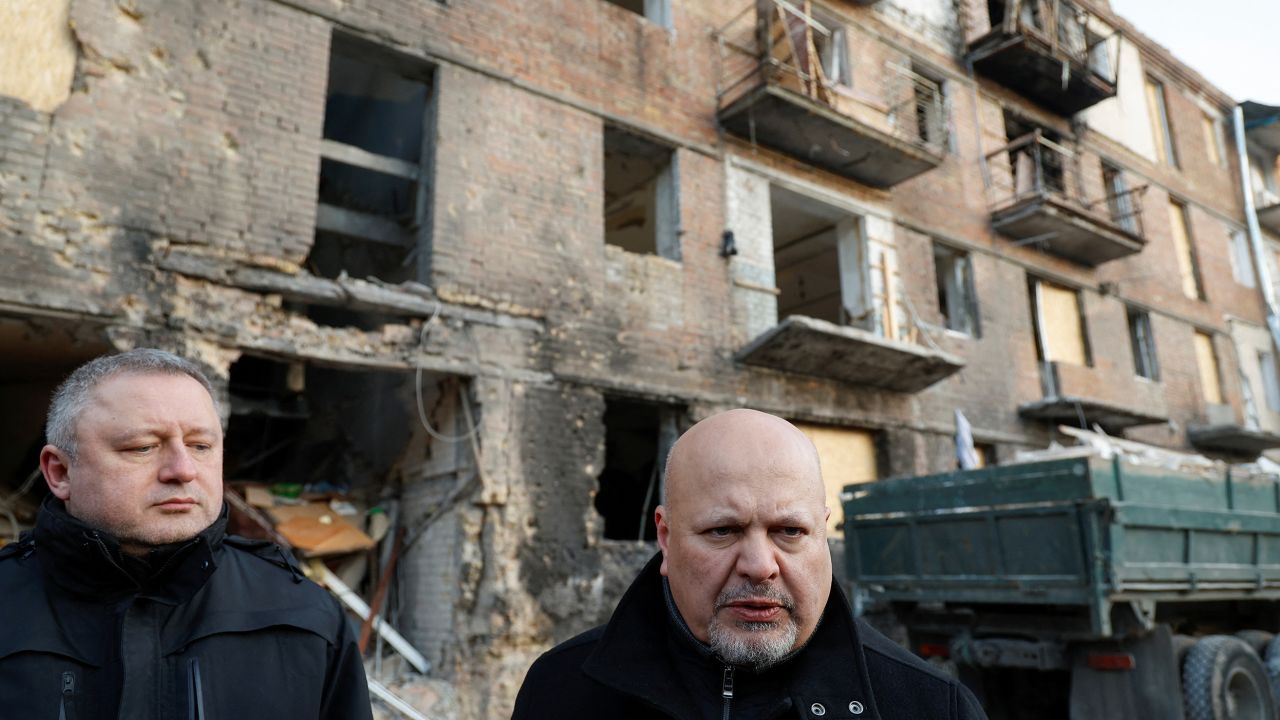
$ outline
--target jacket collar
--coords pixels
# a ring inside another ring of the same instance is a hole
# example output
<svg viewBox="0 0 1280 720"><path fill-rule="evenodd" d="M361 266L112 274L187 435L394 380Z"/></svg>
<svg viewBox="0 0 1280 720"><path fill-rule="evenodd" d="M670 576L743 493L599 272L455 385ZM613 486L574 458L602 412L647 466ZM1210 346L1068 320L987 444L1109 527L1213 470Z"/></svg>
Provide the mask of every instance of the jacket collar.
<svg viewBox="0 0 1280 720"><path fill-rule="evenodd" d="M42 506L32 535L43 572L53 582L71 593L111 600L135 594L158 602L174 605L187 601L201 588L216 568L226 531L228 513L225 504L217 520L191 539L155 548L143 559L130 558L124 555L116 538L71 516L61 501L49 495Z"/></svg>
<svg viewBox="0 0 1280 720"><path fill-rule="evenodd" d="M661 553L651 559L624 595L593 652L583 664L583 671L591 678L676 718L695 717L697 705L680 689L686 686L676 674L678 665L672 661L671 653L686 653L691 657L703 656L707 663L707 671L714 673L723 668L711 650L694 638L671 603L659 570ZM805 717L811 717L809 707L819 702L829 711L827 717L878 720L861 643L850 605L834 579L822 620L805 646L764 672L779 673L793 706ZM856 702L862 713L853 716L847 708Z"/></svg>

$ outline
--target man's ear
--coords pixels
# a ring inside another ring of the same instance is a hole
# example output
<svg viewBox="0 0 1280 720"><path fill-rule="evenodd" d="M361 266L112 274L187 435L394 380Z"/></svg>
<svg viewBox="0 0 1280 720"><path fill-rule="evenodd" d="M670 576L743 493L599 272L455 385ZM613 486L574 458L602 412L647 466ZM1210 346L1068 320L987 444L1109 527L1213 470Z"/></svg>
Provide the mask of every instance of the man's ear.
<svg viewBox="0 0 1280 720"><path fill-rule="evenodd" d="M655 524L657 531L657 539L659 547L663 555L663 560L660 569L662 575L667 577L668 571L667 566L668 548L670 529L667 521L668 517L667 509L663 505L659 505L655 511Z"/></svg>
<svg viewBox="0 0 1280 720"><path fill-rule="evenodd" d="M40 469L52 494L64 502L69 498L70 492L69 469L70 463L64 451L52 445L45 445L42 449L40 455Z"/></svg>

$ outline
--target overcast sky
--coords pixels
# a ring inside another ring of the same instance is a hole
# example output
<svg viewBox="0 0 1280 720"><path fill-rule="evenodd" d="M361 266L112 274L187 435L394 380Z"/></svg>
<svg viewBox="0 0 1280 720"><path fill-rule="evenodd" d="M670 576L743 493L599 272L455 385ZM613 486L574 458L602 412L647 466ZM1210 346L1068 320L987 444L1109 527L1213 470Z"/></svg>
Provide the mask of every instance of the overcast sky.
<svg viewBox="0 0 1280 720"><path fill-rule="evenodd" d="M1280 105L1280 0L1111 0L1112 9L1238 101L1253 100L1272 105Z"/></svg>

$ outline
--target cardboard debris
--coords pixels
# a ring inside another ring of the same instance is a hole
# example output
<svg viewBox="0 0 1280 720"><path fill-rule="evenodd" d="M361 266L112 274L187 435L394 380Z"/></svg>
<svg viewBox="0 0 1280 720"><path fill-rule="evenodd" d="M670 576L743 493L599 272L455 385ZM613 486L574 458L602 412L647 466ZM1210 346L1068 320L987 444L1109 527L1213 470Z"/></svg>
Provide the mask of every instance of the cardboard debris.
<svg viewBox="0 0 1280 720"><path fill-rule="evenodd" d="M291 545L309 557L319 557L367 550L375 546L375 541L324 503L309 503L304 505L274 507L269 510L277 521L276 531L285 537Z"/></svg>

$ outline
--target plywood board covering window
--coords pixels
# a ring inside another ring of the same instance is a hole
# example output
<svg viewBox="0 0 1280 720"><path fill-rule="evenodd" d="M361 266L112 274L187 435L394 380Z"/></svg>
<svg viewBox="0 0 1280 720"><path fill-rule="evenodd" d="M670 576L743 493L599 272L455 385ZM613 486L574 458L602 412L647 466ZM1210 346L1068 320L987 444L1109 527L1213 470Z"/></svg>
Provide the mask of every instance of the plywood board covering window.
<svg viewBox="0 0 1280 720"><path fill-rule="evenodd" d="M1224 157L1221 136L1218 123L1215 119L1206 113L1202 117L1202 126L1207 155L1211 162L1217 165L1222 165Z"/></svg>
<svg viewBox="0 0 1280 720"><path fill-rule="evenodd" d="M875 434L865 430L809 424L797 424L798 428L813 442L819 453L826 493L827 506L831 511L828 523L828 533L831 537L840 530L843 522L843 512L840 495L844 485L869 482L878 479L877 471Z"/></svg>
<svg viewBox="0 0 1280 720"><path fill-rule="evenodd" d="M1147 78L1145 85L1148 110L1157 157L1160 162L1170 165L1176 166L1177 162L1172 139L1166 104L1165 93L1163 84L1151 78Z"/></svg>
<svg viewBox="0 0 1280 720"><path fill-rule="evenodd" d="M1218 363L1211 336L1201 331L1195 331L1194 340L1198 368L1204 400L1210 404L1223 404L1223 398Z"/></svg>
<svg viewBox="0 0 1280 720"><path fill-rule="evenodd" d="M1202 299L1203 297L1198 275L1197 261L1188 226L1186 208L1181 202L1169 200L1169 214L1171 233L1179 265L1182 291L1190 299Z"/></svg>
<svg viewBox="0 0 1280 720"><path fill-rule="evenodd" d="M1077 292L1073 289L1040 281L1040 319L1042 323L1040 330L1044 345L1045 360L1080 365L1088 365L1086 345L1083 333Z"/></svg>

